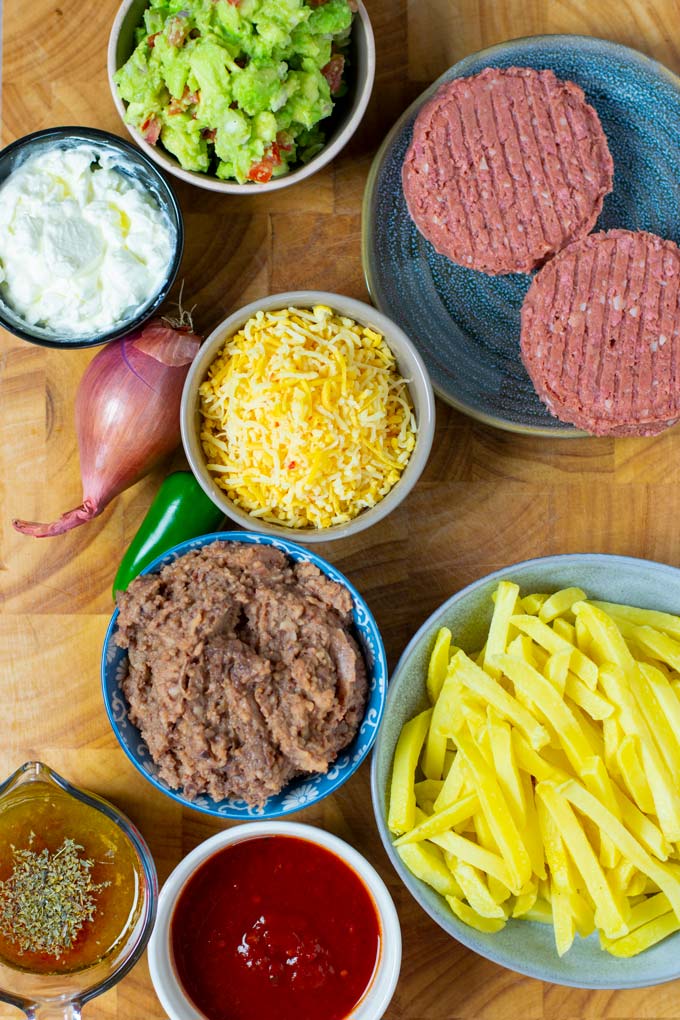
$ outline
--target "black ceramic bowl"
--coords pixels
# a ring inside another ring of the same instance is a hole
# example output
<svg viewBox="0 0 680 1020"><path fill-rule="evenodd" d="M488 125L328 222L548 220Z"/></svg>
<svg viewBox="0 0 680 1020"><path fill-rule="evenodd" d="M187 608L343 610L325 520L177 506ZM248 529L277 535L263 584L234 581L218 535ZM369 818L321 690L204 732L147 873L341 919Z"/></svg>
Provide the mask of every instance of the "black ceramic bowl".
<svg viewBox="0 0 680 1020"><path fill-rule="evenodd" d="M149 294L147 301L136 309L131 317L119 320L103 331L63 338L50 329L29 324L8 305L0 294L0 325L22 339L44 346L63 349L95 346L104 344L132 332L152 316L165 299L176 277L182 258L184 242L184 230L181 212L172 188L151 160L134 146L115 135L104 131L82 127L56 127L33 133L18 139L0 152L0 185L27 159L51 148L69 149L84 144L92 146L95 150L120 159L116 169L134 180L137 185L153 196L168 220L173 242L173 250L162 285L155 293Z"/></svg>

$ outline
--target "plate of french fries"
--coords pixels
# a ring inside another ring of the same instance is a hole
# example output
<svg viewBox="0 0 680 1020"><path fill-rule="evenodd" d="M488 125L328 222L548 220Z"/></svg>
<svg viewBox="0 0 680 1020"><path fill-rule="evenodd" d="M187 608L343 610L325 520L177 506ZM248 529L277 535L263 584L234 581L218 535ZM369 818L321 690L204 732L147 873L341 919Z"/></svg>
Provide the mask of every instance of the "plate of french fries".
<svg viewBox="0 0 680 1020"><path fill-rule="evenodd" d="M680 570L651 562L616 556L574 554L529 561L501 570L459 592L430 617L407 647L393 676L372 766L374 809L383 841L399 876L424 909L451 935L482 955L519 972L553 982L587 988L622 988L657 984L680 975Z"/></svg>

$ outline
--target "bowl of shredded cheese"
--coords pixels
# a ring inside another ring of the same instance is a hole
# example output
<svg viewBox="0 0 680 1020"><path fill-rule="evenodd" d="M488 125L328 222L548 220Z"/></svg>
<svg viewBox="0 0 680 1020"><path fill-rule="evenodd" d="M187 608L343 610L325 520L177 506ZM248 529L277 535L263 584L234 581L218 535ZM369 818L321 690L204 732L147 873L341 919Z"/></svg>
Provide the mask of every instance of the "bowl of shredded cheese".
<svg viewBox="0 0 680 1020"><path fill-rule="evenodd" d="M274 295L248 305L221 323L205 342L186 379L181 410L182 437L189 464L207 495L230 517L248 529L313 542L345 537L380 521L406 497L423 470L431 448L435 421L434 396L425 366L410 340L393 322L372 307L357 300L325 292L301 291Z"/></svg>

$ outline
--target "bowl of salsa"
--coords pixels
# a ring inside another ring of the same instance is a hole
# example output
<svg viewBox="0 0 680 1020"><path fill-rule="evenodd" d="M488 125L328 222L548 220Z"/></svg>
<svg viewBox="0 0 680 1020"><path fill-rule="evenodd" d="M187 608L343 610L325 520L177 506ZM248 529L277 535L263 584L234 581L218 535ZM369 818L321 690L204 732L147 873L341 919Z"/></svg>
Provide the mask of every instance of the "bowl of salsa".
<svg viewBox="0 0 680 1020"><path fill-rule="evenodd" d="M157 923L148 949L151 977L159 999L171 1020L259 1020L267 1015L282 1020L381 1020L394 993L401 963L401 935L397 914L387 889L374 868L352 847L333 835L310 826L284 822L263 822L242 825L217 834L198 846L176 868L161 891Z"/></svg>

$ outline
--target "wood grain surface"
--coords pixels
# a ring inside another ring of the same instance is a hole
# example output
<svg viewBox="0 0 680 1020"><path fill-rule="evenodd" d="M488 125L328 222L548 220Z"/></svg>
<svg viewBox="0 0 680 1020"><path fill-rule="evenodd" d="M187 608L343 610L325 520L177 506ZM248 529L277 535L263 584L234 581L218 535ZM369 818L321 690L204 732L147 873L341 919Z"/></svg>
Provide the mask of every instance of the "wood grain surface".
<svg viewBox="0 0 680 1020"><path fill-rule="evenodd" d="M92 353L50 351L1 334L0 339L0 650L0 775L5 776L27 759L41 758L71 780L111 799L132 817L149 841L162 881L187 851L221 827L161 796L136 773L119 748L107 722L98 686L101 641L112 608L110 588L117 565L170 463L123 495L95 522L61 538L39 541L17 535L10 526L12 516L46 520L81 501L73 412L75 388ZM654 439L547 440L518 437L482 426L439 404L437 433L426 475L406 503L387 520L360 535L319 549L358 586L375 612L393 666L416 627L451 593L493 569L533 555L581 551L630 554L680 565L680 427ZM265 294L305 286L367 298L360 260L360 203L366 175L378 143L405 106L449 65L476 49L513 37L551 32L590 33L633 45L680 72L680 2L670 0L367 0L378 44L378 73L372 103L356 138L335 162L308 182L267 197L222 197L177 183L188 236L181 275L199 327L206 332L238 306ZM337 795L299 814L300 820L325 827L350 841L375 864L389 885L400 913L404 943L403 970L387 1020L575 1020L680 1018L680 982L637 991L589 992L552 986L514 974L472 954L438 929L402 888L383 852L373 820L367 764ZM3 0L3 142L50 125L84 124L125 134L110 97L105 68L106 43L117 0ZM144 960L121 984L84 1008L85 1020L163 1020ZM14 1008L0 1006L0 1019L20 1016Z"/></svg>

